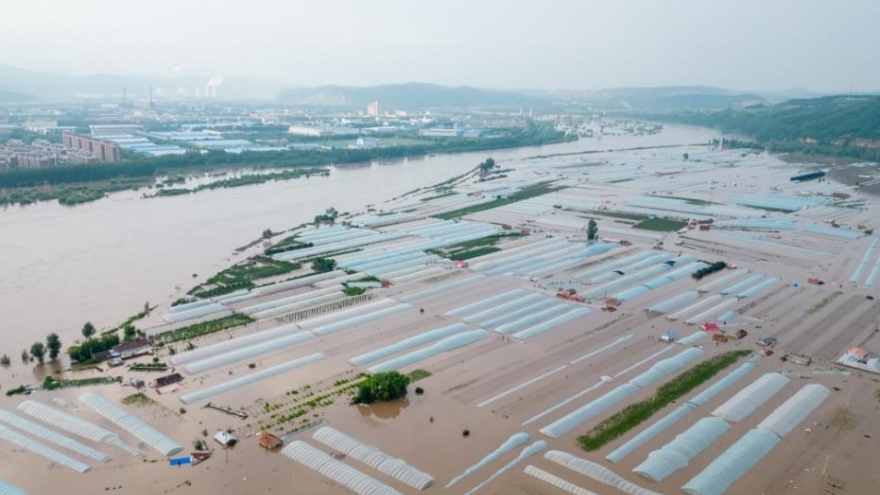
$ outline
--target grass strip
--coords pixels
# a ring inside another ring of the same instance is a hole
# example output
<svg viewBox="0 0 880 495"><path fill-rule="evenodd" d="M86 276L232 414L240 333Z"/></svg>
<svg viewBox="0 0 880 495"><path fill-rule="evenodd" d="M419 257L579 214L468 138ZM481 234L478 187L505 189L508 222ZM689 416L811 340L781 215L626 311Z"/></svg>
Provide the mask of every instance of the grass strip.
<svg viewBox="0 0 880 495"><path fill-rule="evenodd" d="M585 434L578 437L578 441L582 449L586 451L596 451L608 443L620 437L648 419L654 414L709 380L744 356L750 355L753 351L747 350L739 350L725 353L714 357L696 365L659 387L653 397L627 406L594 427Z"/></svg>
<svg viewBox="0 0 880 495"><path fill-rule="evenodd" d="M646 230L666 232L679 230L687 226L687 222L657 218L650 218L633 225L633 228Z"/></svg>
<svg viewBox="0 0 880 495"><path fill-rule="evenodd" d="M149 337L150 341L155 344L165 344L192 339L200 336L209 334L250 323L256 320L247 315L238 313L233 314L219 319L210 320L156 334Z"/></svg>
<svg viewBox="0 0 880 495"><path fill-rule="evenodd" d="M456 210L434 215L435 218L449 220L507 205L513 203L553 192L564 188L551 186L549 182L543 182L523 189L506 197L500 198L484 203L473 205Z"/></svg>

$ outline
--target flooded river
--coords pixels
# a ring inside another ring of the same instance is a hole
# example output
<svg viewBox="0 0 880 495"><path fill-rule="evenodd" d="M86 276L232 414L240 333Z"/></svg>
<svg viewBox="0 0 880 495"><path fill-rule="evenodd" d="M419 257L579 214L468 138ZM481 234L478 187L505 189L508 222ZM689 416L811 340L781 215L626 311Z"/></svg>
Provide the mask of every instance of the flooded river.
<svg viewBox="0 0 880 495"><path fill-rule="evenodd" d="M702 143L720 135L713 130L688 127L668 126L657 135L610 137L539 147L437 156L332 169L329 177L312 177L236 188L209 190L192 195L145 199L140 192L121 192L99 201L73 207L62 206L55 202L0 209L0 333L2 340L1 351L17 361L22 350L52 331L59 334L65 347L79 337L83 322L92 321L99 330L116 324L141 310L145 304L167 303L185 293L190 287L245 255L233 255L234 249L258 238L263 229L283 230L307 221L331 206L342 212L363 211L366 204L380 202L420 187L430 186L467 171L491 155L499 162L517 161L537 155L648 146Z"/></svg>

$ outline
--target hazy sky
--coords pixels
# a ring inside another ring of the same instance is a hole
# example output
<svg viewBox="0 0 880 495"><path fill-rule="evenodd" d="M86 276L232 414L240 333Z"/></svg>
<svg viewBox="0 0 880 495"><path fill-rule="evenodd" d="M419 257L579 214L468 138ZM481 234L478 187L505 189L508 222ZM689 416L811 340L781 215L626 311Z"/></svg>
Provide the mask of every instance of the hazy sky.
<svg viewBox="0 0 880 495"><path fill-rule="evenodd" d="M76 74L106 73L151 75L192 74L244 75L297 86L323 84L362 85L414 81L502 88L599 89L608 87L695 84L741 89L777 90L798 87L827 92L880 90L880 0L536 0L7 0L0 10L0 63L24 68Z"/></svg>

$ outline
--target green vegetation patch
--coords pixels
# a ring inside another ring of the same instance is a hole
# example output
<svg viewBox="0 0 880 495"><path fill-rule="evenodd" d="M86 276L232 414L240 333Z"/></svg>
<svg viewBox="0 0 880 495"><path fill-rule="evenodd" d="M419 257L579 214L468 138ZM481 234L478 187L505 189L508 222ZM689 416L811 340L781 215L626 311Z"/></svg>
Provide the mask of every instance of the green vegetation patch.
<svg viewBox="0 0 880 495"><path fill-rule="evenodd" d="M244 289L250 289L256 287L253 281L285 274L302 268L299 263L283 261L259 257L261 258L249 260L245 263L235 265L220 272L209 278L207 282L192 289L189 293L198 297L207 298L230 293Z"/></svg>
<svg viewBox="0 0 880 495"><path fill-rule="evenodd" d="M753 352L746 350L726 352L696 365L659 387L653 397L627 406L622 410L601 422L585 434L578 437L578 441L582 449L586 451L596 451L608 443L620 437L640 424L662 409L690 392L742 358Z"/></svg>
<svg viewBox="0 0 880 495"><path fill-rule="evenodd" d="M96 377L81 379L61 380L57 380L50 376L47 376L42 383L42 388L45 390L55 390L65 388L100 385L105 384L111 384L120 383L124 380L121 376L107 377Z"/></svg>
<svg viewBox="0 0 880 495"><path fill-rule="evenodd" d="M484 203L473 205L456 210L436 215L433 216L440 219L449 220L484 211L514 203L520 201L547 194L563 189L563 187L552 186L550 182L544 182L527 187L507 197L500 198Z"/></svg>
<svg viewBox="0 0 880 495"><path fill-rule="evenodd" d="M422 369L417 369L407 374L407 375L411 383L415 382L428 377L432 375L432 372Z"/></svg>
<svg viewBox="0 0 880 495"><path fill-rule="evenodd" d="M154 400L150 398L143 393L134 393L136 394L129 395L121 399L121 403L125 405L137 405L144 406L157 404ZM186 409L180 408L184 411Z"/></svg>
<svg viewBox="0 0 880 495"><path fill-rule="evenodd" d="M385 402L395 400L406 396L407 392L407 386L410 382L410 378L396 371L388 371L374 374L365 379L358 387L357 395L352 399L355 404L370 404L376 401L381 401Z"/></svg>
<svg viewBox="0 0 880 495"><path fill-rule="evenodd" d="M235 313L231 315L217 319L206 321L149 336L150 341L155 344L165 344L188 340L204 335L213 333L254 322L255 320L246 314Z"/></svg>
<svg viewBox="0 0 880 495"><path fill-rule="evenodd" d="M679 230L687 225L687 222L657 218L648 218L632 226L634 228L646 230L666 232Z"/></svg>
<svg viewBox="0 0 880 495"><path fill-rule="evenodd" d="M361 295L367 292L367 288L363 287L349 286L345 286L342 291L348 296L356 296Z"/></svg>
<svg viewBox="0 0 880 495"><path fill-rule="evenodd" d="M620 212L616 212L596 210L597 211L590 212L597 215L606 217L623 219L625 220L642 221L648 219L647 215Z"/></svg>

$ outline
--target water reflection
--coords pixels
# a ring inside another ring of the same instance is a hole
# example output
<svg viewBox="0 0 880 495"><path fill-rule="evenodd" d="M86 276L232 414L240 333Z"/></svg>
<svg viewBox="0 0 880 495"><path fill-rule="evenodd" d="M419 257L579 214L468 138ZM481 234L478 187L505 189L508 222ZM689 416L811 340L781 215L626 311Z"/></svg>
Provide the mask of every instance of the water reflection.
<svg viewBox="0 0 880 495"><path fill-rule="evenodd" d="M388 419L397 417L403 409L407 408L410 404L408 398L389 402L377 402L370 405L358 405L357 408L360 414L364 417L369 417L373 415L381 419Z"/></svg>

